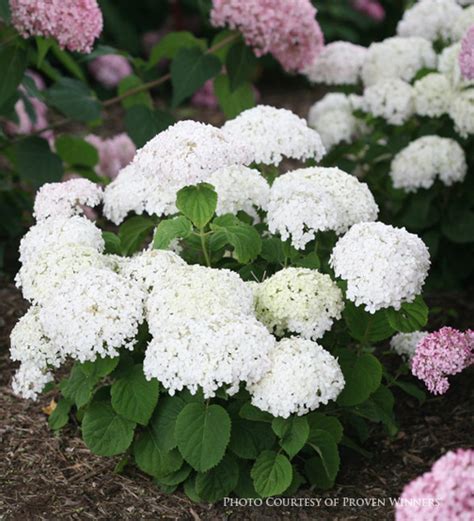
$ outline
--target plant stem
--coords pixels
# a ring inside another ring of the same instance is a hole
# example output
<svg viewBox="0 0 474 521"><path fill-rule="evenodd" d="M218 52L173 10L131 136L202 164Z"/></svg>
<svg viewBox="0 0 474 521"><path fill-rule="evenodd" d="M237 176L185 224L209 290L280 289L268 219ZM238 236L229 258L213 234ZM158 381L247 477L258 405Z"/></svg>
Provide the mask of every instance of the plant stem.
<svg viewBox="0 0 474 521"><path fill-rule="evenodd" d="M207 250L206 239L206 235L202 228L200 231L199 236L200 238L202 250L206 263L207 267L211 267L211 262L208 251Z"/></svg>

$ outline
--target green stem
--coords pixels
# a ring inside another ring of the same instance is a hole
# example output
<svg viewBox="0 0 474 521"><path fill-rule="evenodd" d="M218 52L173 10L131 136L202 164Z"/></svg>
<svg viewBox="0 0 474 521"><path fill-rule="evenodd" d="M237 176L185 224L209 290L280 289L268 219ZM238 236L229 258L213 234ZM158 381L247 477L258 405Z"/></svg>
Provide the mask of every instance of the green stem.
<svg viewBox="0 0 474 521"><path fill-rule="evenodd" d="M206 235L202 228L200 231L199 236L200 238L202 250L206 263L207 267L211 267L211 262L206 243Z"/></svg>

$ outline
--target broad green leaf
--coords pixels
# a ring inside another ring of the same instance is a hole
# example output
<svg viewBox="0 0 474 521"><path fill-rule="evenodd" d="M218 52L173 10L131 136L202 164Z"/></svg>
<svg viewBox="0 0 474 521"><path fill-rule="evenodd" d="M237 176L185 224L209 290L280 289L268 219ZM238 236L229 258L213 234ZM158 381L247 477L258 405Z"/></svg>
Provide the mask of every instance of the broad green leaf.
<svg viewBox="0 0 474 521"><path fill-rule="evenodd" d="M161 398L158 406L156 409L150 422L150 426L156 435L156 438L158 446L162 451L167 452L176 447L177 443L175 434L176 422L178 416L186 404L179 396L166 396Z"/></svg>
<svg viewBox="0 0 474 521"><path fill-rule="evenodd" d="M215 212L217 205L217 194L212 186L206 183L202 183L195 186L188 186L181 189L177 194L176 205L182 214L186 217L198 228L204 228L212 218Z"/></svg>
<svg viewBox="0 0 474 521"><path fill-rule="evenodd" d="M135 423L122 417L116 413L108 402L101 401L93 402L86 410L82 423L82 433L84 441L90 450L97 455L106 456L111 456L119 454L125 451L130 445L134 436Z"/></svg>
<svg viewBox="0 0 474 521"><path fill-rule="evenodd" d="M237 485L239 477L239 468L235 459L230 455L226 455L218 465L204 473L199 473L196 475L195 486L196 492L202 500L213 503L229 495Z"/></svg>
<svg viewBox="0 0 474 521"><path fill-rule="evenodd" d="M263 497L267 497L277 495L283 493L291 484L293 477L293 471L292 466L287 457L282 454L278 454L273 451L265 451L260 454L252 468L251 473L256 492Z"/></svg>
<svg viewBox="0 0 474 521"><path fill-rule="evenodd" d="M230 82L230 90L234 91L244 83L250 80L254 72L257 60L253 52L244 42L240 41L231 46L226 57L226 67Z"/></svg>
<svg viewBox="0 0 474 521"><path fill-rule="evenodd" d="M380 422L384 424L389 434L393 436L398 430L393 414L394 398L390 390L382 384L370 397L369 399L355 407L356 412L363 417L375 422Z"/></svg>
<svg viewBox="0 0 474 521"><path fill-rule="evenodd" d="M468 207L464 204L452 204L447 214L442 221L442 232L452 242L461 244L465 244L474 242L474 210Z"/></svg>
<svg viewBox="0 0 474 521"><path fill-rule="evenodd" d="M323 464L322 459L318 456L314 457L306 460L304 464L304 470L310 484L318 488L323 490L327 490L331 489L334 485L334 481L329 478Z"/></svg>
<svg viewBox="0 0 474 521"><path fill-rule="evenodd" d="M0 78L0 107L14 95L23 77L27 64L27 53L23 48L16 45L0 45L0 69L1 73Z"/></svg>
<svg viewBox="0 0 474 521"><path fill-rule="evenodd" d="M133 449L136 464L142 471L152 476L157 477L165 476L177 471L181 467L183 460L180 454L177 450L165 451L159 447L157 435L151 428L147 427L134 442Z"/></svg>
<svg viewBox="0 0 474 521"><path fill-rule="evenodd" d="M62 64L71 75L76 77L79 81L84 82L86 81L85 75L80 66L76 63L74 59L70 53L61 49L58 44L54 39L51 48L52 52L60 63Z"/></svg>
<svg viewBox="0 0 474 521"><path fill-rule="evenodd" d="M223 74L217 77L214 81L214 92L226 117L230 119L235 117L245 110L249 109L255 106L255 96L251 83L243 83L233 91L231 91L229 77Z"/></svg>
<svg viewBox="0 0 474 521"><path fill-rule="evenodd" d="M399 380L394 380L392 383L401 389L406 393L414 397L418 400L420 404L424 403L426 399L426 393L422 390L416 385L412 383Z"/></svg>
<svg viewBox="0 0 474 521"><path fill-rule="evenodd" d="M291 459L300 451L307 442L310 432L310 428L306 417L300 416L295 416L287 419L279 418L275 418L272 423L273 430L280 439L280 444Z"/></svg>
<svg viewBox="0 0 474 521"><path fill-rule="evenodd" d="M77 407L80 408L90 401L92 396L92 392L98 380L97 376L92 376L85 373L82 368L81 365L76 363L71 371L69 378L60 383L60 387L64 397L76 404Z"/></svg>
<svg viewBox="0 0 474 521"><path fill-rule="evenodd" d="M105 244L105 253L110 254L121 255L122 249L121 242L119 236L111 232L103 231L102 234Z"/></svg>
<svg viewBox="0 0 474 521"><path fill-rule="evenodd" d="M311 440L311 432L322 430L328 432L333 438L336 443L338 443L341 441L343 434L343 427L340 421L336 417L330 416L317 412L310 412L306 417L310 427L310 432L309 439Z"/></svg>
<svg viewBox="0 0 474 521"><path fill-rule="evenodd" d="M26 182L30 183L34 188L38 188L45 183L50 182L56 182L60 181L63 175L63 167L61 159L54 153L50 149L48 142L44 139L35 136L31 136L20 141L16 146L18 170L21 179Z"/></svg>
<svg viewBox="0 0 474 521"><path fill-rule="evenodd" d="M194 502L199 504L202 500L197 493L195 487L195 474L191 474L191 476L185 481L183 486L186 496Z"/></svg>
<svg viewBox="0 0 474 521"><path fill-rule="evenodd" d="M142 425L146 425L150 419L158 401L159 389L159 384L157 379L146 380L142 364L136 364L125 374L118 379L112 384L111 391L112 406L117 413L126 418Z"/></svg>
<svg viewBox="0 0 474 521"><path fill-rule="evenodd" d="M311 252L307 255L299 258L294 261L294 265L298 267L306 268L311 269L319 269L321 266L321 261L319 257L316 252Z"/></svg>
<svg viewBox="0 0 474 521"><path fill-rule="evenodd" d="M191 473L192 469L188 464L184 464L181 468L175 471L160 477L155 480L159 483L157 484L168 486L173 486L178 485L187 479Z"/></svg>
<svg viewBox="0 0 474 521"><path fill-rule="evenodd" d="M10 22L11 15L10 6L10 1L8 0L0 0L0 17L5 23L9 24Z"/></svg>
<svg viewBox="0 0 474 521"><path fill-rule="evenodd" d="M101 116L101 106L94 93L81 81L69 78L61 78L45 93L50 104L59 110L65 115L70 118L82 122L89 122L99 120Z"/></svg>
<svg viewBox="0 0 474 521"><path fill-rule="evenodd" d="M230 438L231 424L230 417L224 408L218 405L207 405L199 403L190 403L184 407L178 416L176 423L175 434L179 450L183 457L196 471L203 472L210 469L219 463L223 457Z"/></svg>
<svg viewBox="0 0 474 521"><path fill-rule="evenodd" d="M256 258L260 254L262 247L262 241L258 232L254 227L244 223L237 218L231 215L225 215L215 219L211 224L211 229L216 232L217 236L225 237L228 243L234 247L234 252L237 259L240 263L245 264Z"/></svg>
<svg viewBox="0 0 474 521"><path fill-rule="evenodd" d="M382 310L372 314L364 310L363 306L356 306L351 302L347 301L345 307L343 316L349 329L351 336L362 343L377 342L390 337L396 331L390 324L384 311Z"/></svg>
<svg viewBox="0 0 474 521"><path fill-rule="evenodd" d="M262 240L262 246L261 257L267 261L276 264L284 265L286 258L284 244L279 238L275 237L271 237Z"/></svg>
<svg viewBox="0 0 474 521"><path fill-rule="evenodd" d="M343 351L341 356L339 356L339 363L343 372L345 380L345 387L337 399L337 403L343 406L352 406L363 402L380 386L382 375L382 367L377 358L370 354L362 354L360 357L348 351Z"/></svg>
<svg viewBox="0 0 474 521"><path fill-rule="evenodd" d="M263 411L252 405L247 401L242 407L239 412L239 416L244 419L251 421L263 422L272 423L274 417L270 413Z"/></svg>
<svg viewBox="0 0 474 521"><path fill-rule="evenodd" d="M326 473L328 480L334 482L336 476L339 470L340 459L337 445L332 436L328 432L321 430L314 430L311 434L311 440L309 444L318 454L321 459L323 467Z"/></svg>
<svg viewBox="0 0 474 521"><path fill-rule="evenodd" d="M148 234L155 226L155 222L150 217L140 216L136 216L127 220L120 226L119 235L122 247L122 253L125 255L129 255L135 252L140 246Z"/></svg>
<svg viewBox="0 0 474 521"><path fill-rule="evenodd" d="M206 51L206 44L205 40L196 38L192 33L184 31L174 32L168 34L162 38L160 40L153 48L148 63L148 68L151 68L158 64L162 59L173 59L181 49L187 49L195 47L202 51Z"/></svg>
<svg viewBox="0 0 474 521"><path fill-rule="evenodd" d="M197 47L187 48L178 51L171 65L171 80L173 88L173 93L172 106L176 107L185 99L190 96L203 85L207 80L212 78L220 72L221 66L221 62L216 56L209 54L205 54Z"/></svg>
<svg viewBox="0 0 474 521"><path fill-rule="evenodd" d="M143 146L154 137L174 123L174 118L169 114L165 112L151 109L144 105L133 105L126 111L124 123L126 130L130 137L138 148Z"/></svg>
<svg viewBox="0 0 474 521"><path fill-rule="evenodd" d="M385 310L386 315L391 327L397 331L407 333L418 331L426 325L428 321L429 310L421 296L417 296L413 302L409 303L403 303L398 311L391 308Z"/></svg>
<svg viewBox="0 0 474 521"><path fill-rule="evenodd" d="M158 225L155 231L153 243L154 249L167 249L172 240L179 238L186 238L192 233L192 223L184 216L179 216L174 218L161 221Z"/></svg>
<svg viewBox="0 0 474 521"><path fill-rule="evenodd" d="M55 142L56 150L62 160L72 166L77 165L81 165L90 167L94 167L99 161L99 155L97 149L92 145L83 139L65 134L57 138Z"/></svg>
<svg viewBox="0 0 474 521"><path fill-rule="evenodd" d="M251 469L252 467L249 461L238 460L239 468L239 479L236 487L234 487L234 491L235 495L241 498L258 498L261 496L256 492L253 481L251 477Z"/></svg>
<svg viewBox="0 0 474 521"><path fill-rule="evenodd" d="M88 361L79 365L82 371L88 376L94 378L99 379L111 373L117 366L119 362L120 358L118 357L99 357L93 362Z"/></svg>
<svg viewBox="0 0 474 521"><path fill-rule="evenodd" d="M118 92L119 96L123 96L124 94L129 93L122 101L122 105L125 109L129 109L134 106L144 106L151 110L153 107L153 101L149 92L145 90L131 95L130 91L143 86L143 81L138 77L134 75L131 75L121 80L118 87Z"/></svg>
<svg viewBox="0 0 474 521"><path fill-rule="evenodd" d="M46 38L39 36L36 37L37 55L36 65L38 68L42 65L47 54L55 41L51 38Z"/></svg>
<svg viewBox="0 0 474 521"><path fill-rule="evenodd" d="M237 418L232 420L232 431L229 445L229 449L240 458L255 460L262 451L269 449L273 446L275 439L274 435L269 424Z"/></svg>
<svg viewBox="0 0 474 521"><path fill-rule="evenodd" d="M52 430L58 430L65 426L68 422L69 418L69 413L73 403L65 398L61 398L58 402L55 408L48 418L48 422L49 426Z"/></svg>

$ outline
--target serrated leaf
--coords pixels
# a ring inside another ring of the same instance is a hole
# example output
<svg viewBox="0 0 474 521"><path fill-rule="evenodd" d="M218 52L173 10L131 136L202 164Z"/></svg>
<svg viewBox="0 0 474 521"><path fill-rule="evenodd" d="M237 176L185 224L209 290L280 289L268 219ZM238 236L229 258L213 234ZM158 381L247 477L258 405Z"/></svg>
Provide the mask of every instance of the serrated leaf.
<svg viewBox="0 0 474 521"><path fill-rule="evenodd" d="M310 445L318 454L321 459L323 467L326 473L328 480L334 482L336 476L339 470L340 459L337 445L333 438L328 432L321 430L314 430L311 434L311 440Z"/></svg>
<svg viewBox="0 0 474 521"><path fill-rule="evenodd" d="M310 412L306 417L310 427L310 432L309 439L311 439L311 433L317 430L323 430L329 433L333 438L336 443L340 442L343 436L343 427L340 421L336 417L330 416L317 412Z"/></svg>
<svg viewBox="0 0 474 521"><path fill-rule="evenodd" d="M196 492L202 500L213 503L229 495L237 485L239 477L239 468L237 463L232 456L226 455L218 465L204 473L199 473L196 475L195 486Z"/></svg>
<svg viewBox="0 0 474 521"><path fill-rule="evenodd" d="M176 205L180 212L192 222L197 228L204 228L212 218L215 212L217 205L217 194L212 186L207 183L201 183L195 186L187 186L178 191L176 201Z"/></svg>
<svg viewBox="0 0 474 521"><path fill-rule="evenodd" d="M413 302L409 303L403 303L398 311L391 308L386 309L385 311L388 321L393 329L400 332L407 333L418 331L426 325L428 321L429 310L421 296L417 296Z"/></svg>
<svg viewBox="0 0 474 521"><path fill-rule="evenodd" d="M247 401L241 408L239 412L239 416L244 419L251 421L258 421L272 423L274 417L270 413L263 411L252 405Z"/></svg>
<svg viewBox="0 0 474 521"><path fill-rule="evenodd" d="M174 218L161 221L157 227L154 235L153 246L154 249L167 249L169 245L174 239L179 238L183 239L189 236L192 231L192 223L184 216L179 216Z"/></svg>
<svg viewBox="0 0 474 521"><path fill-rule="evenodd" d="M352 406L363 402L378 388L381 382L382 374L382 367L379 361L372 354L364 354L357 356L345 350L339 358L339 363L343 372L345 380L345 387L337 399L338 404L344 406Z"/></svg>
<svg viewBox="0 0 474 521"><path fill-rule="evenodd" d="M55 142L55 148L62 160L72 166L77 165L81 165L90 167L94 167L99 161L99 155L97 150L94 146L82 139L65 134L57 138Z"/></svg>
<svg viewBox="0 0 474 521"><path fill-rule="evenodd" d="M60 385L61 390L65 398L75 403L78 408L82 407L91 399L93 390L98 380L96 377L87 375L82 369L81 364L75 364L72 369L69 378L63 381Z"/></svg>
<svg viewBox="0 0 474 521"><path fill-rule="evenodd" d="M257 493L264 497L274 496L283 493L290 485L293 478L293 471L292 466L287 457L282 454L278 454L273 451L265 451L260 454L252 468L251 472L251 476Z"/></svg>
<svg viewBox="0 0 474 521"><path fill-rule="evenodd" d="M258 232L254 227L242 222L237 218L231 215L225 215L215 219L211 224L211 228L215 233L216 238L220 236L225 237L228 243L234 247L235 256L240 263L245 264L256 258L260 254L262 247L262 241Z"/></svg>
<svg viewBox="0 0 474 521"><path fill-rule="evenodd" d="M142 147L159 133L166 129L175 122L174 118L166 112L157 110L153 110L144 105L136 104L127 109L125 116L124 122L126 130L130 137L138 148Z"/></svg>
<svg viewBox="0 0 474 521"><path fill-rule="evenodd" d="M373 314L366 312L362 306L356 306L351 302L347 302L343 314L343 315L352 337L363 343L372 342L378 342L390 337L395 331L389 322L384 310L379 311Z"/></svg>
<svg viewBox="0 0 474 521"><path fill-rule="evenodd" d="M121 255L122 249L121 242L119 236L111 232L103 231L102 236L104 240L105 246L105 253L110 254Z"/></svg>
<svg viewBox="0 0 474 521"><path fill-rule="evenodd" d="M355 411L363 417L375 422L380 422L384 424L389 434L393 436L399 430L395 422L393 413L394 399L393 395L387 387L381 385L371 396L369 399L355 407Z"/></svg>
<svg viewBox="0 0 474 521"><path fill-rule="evenodd" d="M298 416L286 419L280 418L275 418L272 423L273 430L280 439L280 444L291 459L301 450L308 440L310 432L310 428L306 417Z"/></svg>
<svg viewBox="0 0 474 521"><path fill-rule="evenodd" d="M69 78L61 78L46 92L46 96L50 104L55 107L71 119L82 122L87 122L99 120L101 116L101 106L94 93L81 81Z"/></svg>
<svg viewBox="0 0 474 521"><path fill-rule="evenodd" d="M284 244L279 238L275 237L270 237L262 240L262 246L261 257L267 261L272 263L284 265L286 258Z"/></svg>
<svg viewBox="0 0 474 521"><path fill-rule="evenodd" d="M119 362L119 357L101 357L99 356L94 362L88 361L81 364L79 366L84 373L88 376L92 378L97 380L111 373L117 366Z"/></svg>
<svg viewBox="0 0 474 521"><path fill-rule="evenodd" d="M274 445L275 437L268 423L263 423L256 421L251 421L238 418L232 420L232 431L229 445L229 449L240 458L255 460L262 451L269 449Z"/></svg>
<svg viewBox="0 0 474 521"><path fill-rule="evenodd" d="M167 452L176 447L177 443L175 434L176 422L178 416L186 404L179 396L166 396L159 400L160 402L150 422L150 426L154 431L158 446L162 451Z"/></svg>
<svg viewBox="0 0 474 521"><path fill-rule="evenodd" d="M154 228L155 222L150 217L140 216L136 216L127 220L120 226L119 233L122 249L122 253L125 255L129 255L135 252L140 246L149 232Z"/></svg>
<svg viewBox="0 0 474 521"><path fill-rule="evenodd" d="M65 426L68 422L69 418L69 413L73 403L65 398L61 398L58 402L55 408L49 416L48 421L49 427L53 430L58 430Z"/></svg>
<svg viewBox="0 0 474 521"><path fill-rule="evenodd" d="M146 428L136 440L133 446L133 452L137 466L144 472L152 476L157 477L165 476L176 471L181 467L183 460L178 450L164 451L159 447L156 433L150 428Z"/></svg>
<svg viewBox="0 0 474 521"><path fill-rule="evenodd" d="M160 486L163 485L171 487L178 485L187 479L191 473L192 469L188 464L184 464L181 468L175 471L155 479Z"/></svg>
<svg viewBox="0 0 474 521"><path fill-rule="evenodd" d="M334 485L334 481L329 478L325 469L322 460L318 455L314 457L306 460L304 464L304 470L310 484L318 488L323 490L327 490L331 489Z"/></svg>

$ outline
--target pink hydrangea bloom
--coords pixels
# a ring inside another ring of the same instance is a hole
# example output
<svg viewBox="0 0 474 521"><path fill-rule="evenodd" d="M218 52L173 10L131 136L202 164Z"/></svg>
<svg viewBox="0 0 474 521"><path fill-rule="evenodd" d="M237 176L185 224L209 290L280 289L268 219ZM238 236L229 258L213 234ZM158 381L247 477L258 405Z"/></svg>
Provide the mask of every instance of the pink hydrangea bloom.
<svg viewBox="0 0 474 521"><path fill-rule="evenodd" d="M474 362L474 332L470 330L466 332L461 332L450 327L443 327L439 331L429 334L420 341L416 349L416 351L411 363L411 371L418 378L424 382L430 392L434 394L443 394L449 389L449 382L447 376L457 374Z"/></svg>
<svg viewBox="0 0 474 521"><path fill-rule="evenodd" d="M136 148L134 144L127 134L122 133L108 139L103 139L95 135L90 135L86 136L85 140L95 147L98 151L99 155L99 162L96 168L96 174L104 176L113 179L118 175L119 171L130 163L136 152Z"/></svg>
<svg viewBox="0 0 474 521"><path fill-rule="evenodd" d="M269 52L279 61L286 71L302 71L313 62L322 49L324 41L320 27L315 18L316 10L309 0L243 0L213 0L213 7L211 11L211 22L215 27L228 26L232 29L237 29L242 33L247 44L253 47L255 54L259 57Z"/></svg>
<svg viewBox="0 0 474 521"><path fill-rule="evenodd" d="M218 101L215 95L214 90L213 80L208 80L193 96L191 99L191 104L196 107L210 109L214 110L218 108Z"/></svg>
<svg viewBox="0 0 474 521"><path fill-rule="evenodd" d="M469 80L474 79L474 25L469 28L462 40L461 44L461 48L459 56L459 63L461 71L463 77Z"/></svg>
<svg viewBox="0 0 474 521"><path fill-rule="evenodd" d="M115 54L111 54L98 57L89 63L88 67L91 74L97 81L107 88L114 88L119 84L121 80L133 73L133 70L128 60L123 56Z"/></svg>
<svg viewBox="0 0 474 521"><path fill-rule="evenodd" d="M460 449L447 453L436 462L430 471L422 475L406 485L396 505L396 521L440 521L469 520L474 519L474 450L467 450Z"/></svg>
<svg viewBox="0 0 474 521"><path fill-rule="evenodd" d="M364 14L370 18L378 22L383 21L385 17L385 10L378 0L353 0L353 5L356 10Z"/></svg>
<svg viewBox="0 0 474 521"><path fill-rule="evenodd" d="M61 47L73 51L87 53L91 52L94 41L101 33L103 26L102 14L96 0L10 0L10 5L13 25L24 37L35 36L51 37L56 39Z"/></svg>

